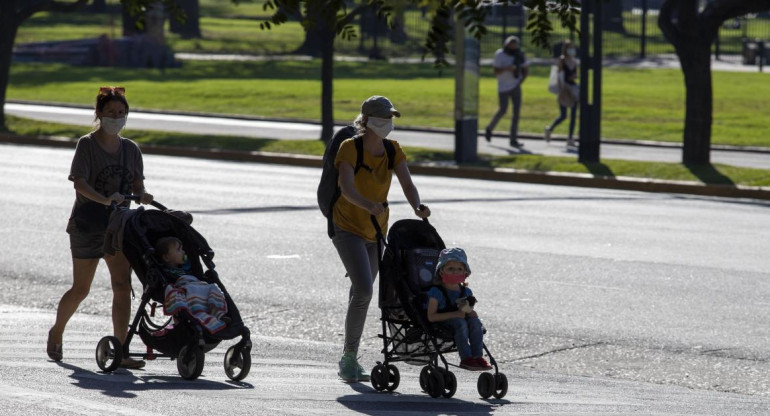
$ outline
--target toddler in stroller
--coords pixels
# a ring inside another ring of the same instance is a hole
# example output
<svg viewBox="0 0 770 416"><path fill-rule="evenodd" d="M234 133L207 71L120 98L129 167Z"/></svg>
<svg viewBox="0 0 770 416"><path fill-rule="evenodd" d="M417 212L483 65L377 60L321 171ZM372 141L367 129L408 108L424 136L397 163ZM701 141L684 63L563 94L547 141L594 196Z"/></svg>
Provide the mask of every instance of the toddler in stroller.
<svg viewBox="0 0 770 416"><path fill-rule="evenodd" d="M465 280L471 273L464 250L460 248L449 248L441 251L436 268L436 285L428 291L427 318L428 322L438 322L450 328L454 335L454 340L461 358L460 367L468 370L477 371L488 370L492 368L483 357L483 326L477 314L473 309L476 301L470 288L465 284Z"/></svg>
<svg viewBox="0 0 770 416"><path fill-rule="evenodd" d="M182 241L175 237L161 237L155 244L155 254L162 263L163 270L167 275L177 277L173 284L166 285L164 304L164 314L174 316L181 310L186 311L194 316L199 323L212 333L216 333L225 328L227 324L231 322L230 318L226 316L227 308L225 297L216 285L201 281L189 273L190 265L183 247Z"/></svg>
<svg viewBox="0 0 770 416"><path fill-rule="evenodd" d="M225 374L232 380L241 380L248 375L251 365L251 348L250 331L243 323L238 309L220 279L213 263L214 252L203 237L189 223L192 218L169 210L154 201L155 210L117 208L110 217L110 225L117 224L121 230L114 235L121 237L122 250L143 287L141 302L131 324L124 345L114 335L101 338L96 349L96 361L100 369L107 372L116 370L123 357L137 356L149 360L164 356L175 359L179 373L183 378L191 380L198 378L202 372L206 354L224 340L241 339L227 350L224 359ZM134 335L138 335L147 347L147 352L143 354L129 353L129 345ZM152 320L157 304L161 304L166 312L173 312L173 316L160 325ZM155 246L164 247L160 258L156 253ZM177 269L180 264L189 265L188 270ZM167 303L167 294L171 294L172 304ZM180 290L183 282L188 286L184 291ZM188 301L191 296L196 299L192 304ZM171 245L174 253L166 252ZM185 263L185 252L190 255Z"/></svg>
<svg viewBox="0 0 770 416"><path fill-rule="evenodd" d="M462 324L461 331L467 326L473 329L459 335L444 323L442 318L457 318L477 315L470 309L475 302L469 289L457 290L456 297L461 298L465 290L468 303L459 305L463 312L444 312L440 300L449 298L450 302L444 301L443 306L451 305L452 296L443 292L444 286L436 286L436 272L452 281L448 286L452 288L460 288L460 282L470 271L465 258L457 248L446 251L442 260L439 255L446 247L434 227L425 220L399 220L390 227L380 268L379 306L381 310L383 348L384 362L378 361L371 373L372 386L378 391L395 391L400 381L399 369L392 363L400 361L416 365L423 365L419 379L421 388L432 397L452 397L457 389L457 378L448 367L457 365L449 363L444 354L459 352L462 358L469 358L461 362L461 367L479 371L489 369L494 372L483 371L478 378L477 388L480 396L485 399L491 397L502 398L507 394L508 384L505 374L499 372L498 365L486 346L478 330L481 326L477 317ZM429 306L435 302L435 309L428 318ZM482 361L484 351L490 362ZM379 233L378 242L384 242Z"/></svg>

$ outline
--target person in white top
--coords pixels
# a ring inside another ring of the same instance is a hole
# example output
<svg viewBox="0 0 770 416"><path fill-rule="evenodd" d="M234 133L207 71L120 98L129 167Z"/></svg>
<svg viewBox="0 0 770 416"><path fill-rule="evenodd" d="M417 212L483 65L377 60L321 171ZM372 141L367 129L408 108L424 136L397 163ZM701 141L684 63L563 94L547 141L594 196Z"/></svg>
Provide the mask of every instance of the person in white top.
<svg viewBox="0 0 770 416"><path fill-rule="evenodd" d="M517 139L519 118L522 98L521 86L528 74L529 63L520 48L519 38L515 36L510 36L504 41L504 46L496 51L493 64L498 83L498 95L499 103L497 111L485 130L485 140L491 141L492 133L495 127L507 110L509 99L513 104L510 132L510 145L517 148L521 146Z"/></svg>

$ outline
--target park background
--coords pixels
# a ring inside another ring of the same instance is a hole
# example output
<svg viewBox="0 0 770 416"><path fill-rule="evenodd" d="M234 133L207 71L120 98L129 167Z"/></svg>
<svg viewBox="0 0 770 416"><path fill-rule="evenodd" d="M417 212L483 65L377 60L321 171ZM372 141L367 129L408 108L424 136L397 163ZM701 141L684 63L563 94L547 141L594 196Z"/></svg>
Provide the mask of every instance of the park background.
<svg viewBox="0 0 770 416"><path fill-rule="evenodd" d="M98 84L126 85L132 109L177 111L309 121L318 121L320 114L320 59L307 56L305 32L297 21L264 30L259 27L272 14L258 1L235 4L225 0L200 0L199 38L172 33L166 18L164 42L177 58L165 61L153 68L86 65L83 45L93 45L101 38L117 42L123 33L122 10L118 0L109 0L101 10L93 7L73 13L38 12L19 28L7 100L91 106ZM454 67L435 68L429 56L422 60L422 45L430 23L422 8L405 8L396 12L401 23L391 30L374 16L363 15L355 23L357 38L335 41L334 122L349 123L359 110L361 101L372 94L388 95L403 114L396 127L452 128L454 124ZM663 38L657 26L656 7L661 1L618 1L608 14L603 43L606 61L615 65L605 68L603 79L602 138L681 143L684 124L684 81L680 69L646 69L623 64L673 59L673 48ZM751 71L713 71L714 101L713 144L770 148L765 119L767 112L767 74L759 72L756 40L770 38L770 19L762 13L732 20L724 25L713 48L714 58ZM515 33L522 38L524 50L535 64L523 89L521 133L539 135L559 111L554 96L547 91L548 74L555 50L533 46L524 25L527 10L512 6L490 8L487 19L488 32L481 42L482 59L490 59L505 37ZM319 141L290 143L244 138L206 137L129 130L125 134L141 143L181 145L322 154L324 145ZM609 171L621 175L710 182L708 175L696 175L682 165L603 160ZM515 155L482 159L482 163L533 170L592 171L569 156ZM9 117L6 128L14 133L78 137L86 132L80 127L47 124ZM770 175L762 170L716 166L715 182L728 178L732 184L770 186ZM482 66L480 85L479 124L483 125L497 108L496 83L490 65ZM410 148L414 160L452 159L451 153ZM576 36L555 24L551 44ZM508 131L508 116L498 125L497 132ZM555 133L566 133L566 122Z"/></svg>

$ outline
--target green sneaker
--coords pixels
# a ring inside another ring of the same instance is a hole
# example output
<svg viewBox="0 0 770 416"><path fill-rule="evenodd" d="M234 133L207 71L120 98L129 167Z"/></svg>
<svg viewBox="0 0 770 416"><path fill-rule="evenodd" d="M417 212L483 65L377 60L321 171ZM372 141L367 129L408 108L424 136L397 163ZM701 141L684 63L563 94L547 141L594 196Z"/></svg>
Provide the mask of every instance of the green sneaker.
<svg viewBox="0 0 770 416"><path fill-rule="evenodd" d="M345 352L339 362L339 367L338 376L343 380L347 382L354 382L361 381L366 382L370 380L370 376L364 372L362 366L358 363L355 350L352 352Z"/></svg>

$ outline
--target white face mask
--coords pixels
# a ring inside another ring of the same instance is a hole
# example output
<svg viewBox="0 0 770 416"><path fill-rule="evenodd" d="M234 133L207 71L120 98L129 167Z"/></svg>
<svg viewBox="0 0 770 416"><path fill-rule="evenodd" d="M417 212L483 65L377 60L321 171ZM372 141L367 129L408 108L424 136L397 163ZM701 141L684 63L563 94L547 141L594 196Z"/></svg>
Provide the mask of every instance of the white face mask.
<svg viewBox="0 0 770 416"><path fill-rule="evenodd" d="M118 118L102 117L101 122L101 127L106 133L111 134L118 134L122 130L126 123L126 117Z"/></svg>
<svg viewBox="0 0 770 416"><path fill-rule="evenodd" d="M369 116L367 122L367 128L371 129L376 135L382 138L386 138L394 129L394 124L392 118L381 118L373 117Z"/></svg>
<svg viewBox="0 0 770 416"><path fill-rule="evenodd" d="M576 49L574 48L570 48L567 50L567 54L574 57L576 53Z"/></svg>

